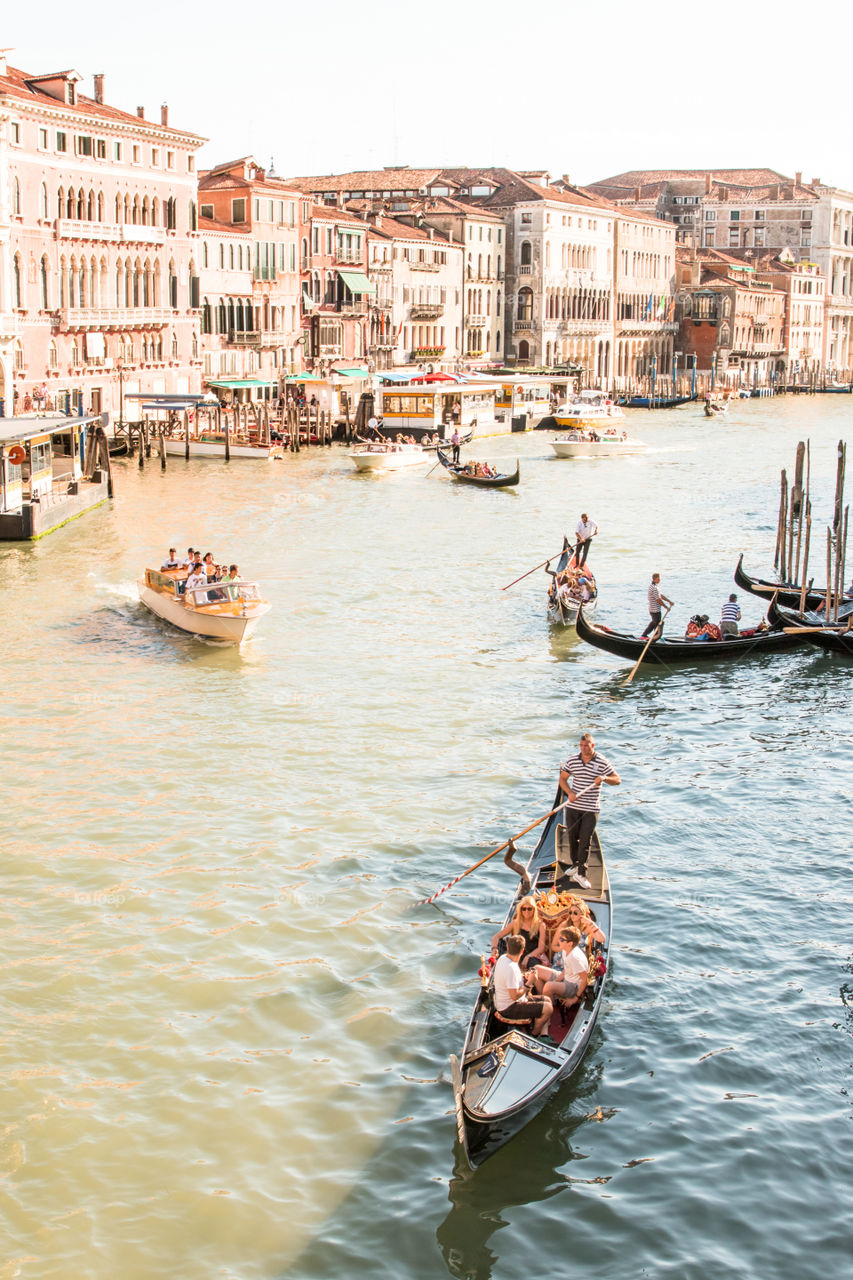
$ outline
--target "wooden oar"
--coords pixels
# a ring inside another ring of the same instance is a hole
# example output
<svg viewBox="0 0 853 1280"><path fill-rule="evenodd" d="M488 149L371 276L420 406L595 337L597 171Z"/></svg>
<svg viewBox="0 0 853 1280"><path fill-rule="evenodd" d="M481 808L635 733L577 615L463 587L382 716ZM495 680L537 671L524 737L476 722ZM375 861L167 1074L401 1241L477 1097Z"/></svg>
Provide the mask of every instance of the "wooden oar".
<svg viewBox="0 0 853 1280"><path fill-rule="evenodd" d="M664 609L661 621L656 627L650 635L634 667L629 675L623 683L623 688L631 683L648 649L652 642L660 637L662 631L663 621L673 605L669 605Z"/></svg>
<svg viewBox="0 0 853 1280"><path fill-rule="evenodd" d="M559 552L555 555L550 556L543 562L519 577L512 582L501 588L501 590L506 590L517 583L538 570L544 567L552 561L558 559L563 554L564 548L561 548Z"/></svg>
<svg viewBox="0 0 853 1280"><path fill-rule="evenodd" d="M461 880L469 875L497 854L511 847L515 851L514 847L517 840L566 807L570 803L568 799L532 823L522 831L508 839L477 862L455 877L449 882L429 897L418 902L417 906L430 904ZM575 801L599 784L607 775L601 775L580 792L575 793Z"/></svg>
<svg viewBox="0 0 853 1280"><path fill-rule="evenodd" d="M837 624L839 625L830 624L807 626L786 626L782 628L785 634L801 634L819 632L834 632L845 633L851 629L851 622L845 625Z"/></svg>

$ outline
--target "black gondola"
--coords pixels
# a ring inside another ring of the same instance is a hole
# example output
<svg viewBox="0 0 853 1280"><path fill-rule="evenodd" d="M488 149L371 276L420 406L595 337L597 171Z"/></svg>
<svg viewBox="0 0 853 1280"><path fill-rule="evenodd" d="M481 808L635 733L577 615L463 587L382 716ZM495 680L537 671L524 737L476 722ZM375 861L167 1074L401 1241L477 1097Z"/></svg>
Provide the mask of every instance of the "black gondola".
<svg viewBox="0 0 853 1280"><path fill-rule="evenodd" d="M498 474L494 476L478 476L467 470L464 465L452 462L443 452L440 447L436 451L438 459L444 468L458 481L482 487L499 488L517 485L519 481L520 470L518 460L514 474Z"/></svg>
<svg viewBox="0 0 853 1280"><path fill-rule="evenodd" d="M679 661L700 662L731 659L756 654L773 653L794 648L802 642L802 636L788 634L778 625L764 630L740 635L719 641L679 638L671 639L664 637L651 642L643 655L643 664L662 665L666 666ZM634 661L640 657L647 644L647 638L617 632L602 626L596 626L586 620L582 607L578 613L576 624L577 635L595 647Z"/></svg>
<svg viewBox="0 0 853 1280"><path fill-rule="evenodd" d="M840 605L838 623L828 624L822 612L808 611L804 613L781 606L776 601L769 606L768 615L775 626L780 626L794 638L800 639L825 650L853 655L853 601L846 599Z"/></svg>
<svg viewBox="0 0 853 1280"><path fill-rule="evenodd" d="M770 581L751 577L743 570L743 554L741 554L734 572L735 583L744 590L768 601L775 595L779 603L786 607L800 609L801 588L792 582L774 583ZM805 603L805 609L813 609L825 599L825 590L807 589Z"/></svg>
<svg viewBox="0 0 853 1280"><path fill-rule="evenodd" d="M493 1006L493 994L488 986L481 986L467 1031L461 1058L451 1057L458 1135L471 1165L479 1165L522 1128L541 1109L550 1093L576 1071L584 1056L601 1007L611 942L612 903L609 882L597 833L593 834L586 874L591 887L586 891L563 879L569 860L568 839L562 810L549 818L527 867L531 893L551 895L556 908L559 894L568 888L572 895L587 902L594 920L604 933L605 943L592 946L591 969L595 970L579 1003L553 1016L549 1030L557 1044L542 1043L521 1026L500 1022ZM512 919L524 890L520 881L504 923ZM553 808L562 803L565 797L558 791Z"/></svg>

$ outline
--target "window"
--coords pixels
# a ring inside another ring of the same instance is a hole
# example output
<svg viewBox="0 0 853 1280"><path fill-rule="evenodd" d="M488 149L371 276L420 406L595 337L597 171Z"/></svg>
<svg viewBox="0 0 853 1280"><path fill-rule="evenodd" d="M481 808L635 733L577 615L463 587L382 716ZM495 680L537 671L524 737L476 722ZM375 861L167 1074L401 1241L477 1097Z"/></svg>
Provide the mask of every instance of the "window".
<svg viewBox="0 0 853 1280"><path fill-rule="evenodd" d="M141 150L139 145L134 145L132 151L132 162L135 164L140 164Z"/></svg>
<svg viewBox="0 0 853 1280"><path fill-rule="evenodd" d="M47 128L39 128L38 136L39 140L38 144L40 149L45 150L48 148L48 139L49 137Z"/></svg>
<svg viewBox="0 0 853 1280"><path fill-rule="evenodd" d="M113 142L113 157L114 161L120 162L122 158L122 144L119 142Z"/></svg>
<svg viewBox="0 0 853 1280"><path fill-rule="evenodd" d="M754 230L754 243L755 247L765 247L765 239L766 229L763 227L756 227Z"/></svg>
<svg viewBox="0 0 853 1280"><path fill-rule="evenodd" d="M240 198L231 200L231 219L232 223L246 223L246 198Z"/></svg>
<svg viewBox="0 0 853 1280"><path fill-rule="evenodd" d="M172 170L175 166L175 153L172 151L166 151L166 168Z"/></svg>
<svg viewBox="0 0 853 1280"><path fill-rule="evenodd" d="M211 204L202 204L200 207L201 216L206 218L213 219L214 217L214 206Z"/></svg>
<svg viewBox="0 0 853 1280"><path fill-rule="evenodd" d="M187 156L187 167L189 172L193 172L195 169L195 158L192 156Z"/></svg>
<svg viewBox="0 0 853 1280"><path fill-rule="evenodd" d="M736 222L740 220L740 210L735 209L731 210L729 215L732 222Z"/></svg>
<svg viewBox="0 0 853 1280"><path fill-rule="evenodd" d="M521 213L521 223L527 225L532 224L532 212L526 211Z"/></svg>
<svg viewBox="0 0 853 1280"><path fill-rule="evenodd" d="M765 220L765 211L757 208L754 212L754 221L761 221Z"/></svg>
<svg viewBox="0 0 853 1280"><path fill-rule="evenodd" d="M151 157L151 162L153 167L160 167L160 152L159 148L152 148Z"/></svg>
<svg viewBox="0 0 853 1280"><path fill-rule="evenodd" d="M107 155L107 147L106 140L102 139L95 139L95 154L97 159L106 159Z"/></svg>
<svg viewBox="0 0 853 1280"><path fill-rule="evenodd" d="M811 208L801 210L801 218L803 222L812 222L813 211Z"/></svg>
<svg viewBox="0 0 853 1280"><path fill-rule="evenodd" d="M728 242L730 247L736 247L740 245L740 228L736 226L729 228L729 240Z"/></svg>
<svg viewBox="0 0 853 1280"><path fill-rule="evenodd" d="M11 140L13 144L20 145L21 141L21 128L20 123L16 121L12 121L10 126L11 132Z"/></svg>
<svg viewBox="0 0 853 1280"><path fill-rule="evenodd" d="M65 132L61 131L56 131L56 151L64 153L67 151L67 136Z"/></svg>
<svg viewBox="0 0 853 1280"><path fill-rule="evenodd" d="M706 222L715 222L717 218L717 211L714 209L706 209L704 213L704 217Z"/></svg>

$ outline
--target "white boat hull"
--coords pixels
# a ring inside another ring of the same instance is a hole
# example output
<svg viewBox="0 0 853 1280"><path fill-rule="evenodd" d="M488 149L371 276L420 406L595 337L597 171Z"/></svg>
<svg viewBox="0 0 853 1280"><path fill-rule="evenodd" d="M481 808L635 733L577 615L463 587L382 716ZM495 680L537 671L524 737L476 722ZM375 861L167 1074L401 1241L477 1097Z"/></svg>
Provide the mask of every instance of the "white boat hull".
<svg viewBox="0 0 853 1280"><path fill-rule="evenodd" d="M433 460L430 454L425 454L421 449L410 449L391 452L381 452L355 451L349 455L357 470L365 472L380 472L391 471L423 465Z"/></svg>
<svg viewBox="0 0 853 1280"><path fill-rule="evenodd" d="M230 442L230 457L263 460L282 456L284 451L280 444L258 445ZM225 459L225 442L209 441L199 441L190 439L190 457L213 457ZM186 448L185 440L164 438L166 455L184 457Z"/></svg>
<svg viewBox="0 0 853 1280"><path fill-rule="evenodd" d="M137 583L141 602L154 614L187 633L221 640L238 645L251 636L261 618L271 607L267 602L249 603L244 614L228 615L209 612L203 609L194 609L187 606L180 600L170 597L147 586L143 579Z"/></svg>
<svg viewBox="0 0 853 1280"><path fill-rule="evenodd" d="M551 447L558 458L576 458L616 456L642 452L648 447L644 442L634 439L602 439L597 441L581 440L557 439L551 442Z"/></svg>

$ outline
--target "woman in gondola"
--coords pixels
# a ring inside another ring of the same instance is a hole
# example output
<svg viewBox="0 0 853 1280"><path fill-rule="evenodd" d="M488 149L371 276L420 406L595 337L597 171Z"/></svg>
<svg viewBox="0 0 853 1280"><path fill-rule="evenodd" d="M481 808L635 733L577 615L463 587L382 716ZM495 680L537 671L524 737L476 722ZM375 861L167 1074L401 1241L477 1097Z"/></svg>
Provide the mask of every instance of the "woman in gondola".
<svg viewBox="0 0 853 1280"><path fill-rule="evenodd" d="M547 953L545 949L547 933L545 922L540 918L534 899L530 896L525 896L520 901L514 917L507 925L493 936L491 943L491 954L497 957L502 939L512 934L519 934L524 940L524 949L519 963L522 969L529 968L532 963L547 963Z"/></svg>

